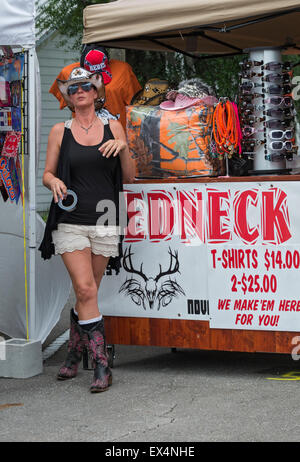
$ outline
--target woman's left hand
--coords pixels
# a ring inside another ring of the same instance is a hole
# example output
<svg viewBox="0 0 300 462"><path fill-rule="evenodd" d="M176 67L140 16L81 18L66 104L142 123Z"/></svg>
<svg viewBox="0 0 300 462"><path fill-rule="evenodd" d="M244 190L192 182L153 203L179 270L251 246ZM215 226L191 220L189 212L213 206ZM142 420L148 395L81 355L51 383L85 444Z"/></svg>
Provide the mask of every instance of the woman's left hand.
<svg viewBox="0 0 300 462"><path fill-rule="evenodd" d="M98 150L102 153L103 157L107 157L107 158L111 156L116 157L121 151L125 149L127 145L126 144L123 140L119 139L111 139L104 143Z"/></svg>

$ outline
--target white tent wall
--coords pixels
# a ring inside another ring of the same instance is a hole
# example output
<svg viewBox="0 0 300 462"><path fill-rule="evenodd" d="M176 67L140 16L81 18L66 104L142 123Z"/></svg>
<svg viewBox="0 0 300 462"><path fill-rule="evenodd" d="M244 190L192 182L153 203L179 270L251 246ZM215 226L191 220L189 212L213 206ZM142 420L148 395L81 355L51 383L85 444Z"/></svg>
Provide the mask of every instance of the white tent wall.
<svg viewBox="0 0 300 462"><path fill-rule="evenodd" d="M38 248L43 236L45 225L43 221L36 212L36 181L39 141L40 102L39 71L35 49L35 32L34 28L35 12L35 0L13 0L2 0L1 5L2 23L0 33L0 45L8 45L22 48L27 56L28 64L25 79L28 86L28 98L26 111L28 134L28 153L24 156L25 186L25 201L26 249L24 253L23 210L21 199L18 204L0 200L0 332L6 334L11 337L28 338L43 342L57 322L70 293L70 281L67 273L59 257L54 257L49 261L42 261ZM25 283L24 255L26 255L26 272L27 278Z"/></svg>

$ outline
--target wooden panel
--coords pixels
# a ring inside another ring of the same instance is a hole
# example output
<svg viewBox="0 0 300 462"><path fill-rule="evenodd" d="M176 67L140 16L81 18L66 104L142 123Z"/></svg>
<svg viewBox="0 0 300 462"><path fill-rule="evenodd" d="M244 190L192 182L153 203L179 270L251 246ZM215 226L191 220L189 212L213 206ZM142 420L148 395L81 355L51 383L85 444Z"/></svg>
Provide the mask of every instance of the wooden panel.
<svg viewBox="0 0 300 462"><path fill-rule="evenodd" d="M218 329L209 329L209 323L203 321L149 318L138 318L106 316L105 321L106 335L108 344L141 345L150 346L171 347L209 350L228 351L251 352L285 353L290 354L293 348L292 339L300 334L296 332L252 331L248 330Z"/></svg>

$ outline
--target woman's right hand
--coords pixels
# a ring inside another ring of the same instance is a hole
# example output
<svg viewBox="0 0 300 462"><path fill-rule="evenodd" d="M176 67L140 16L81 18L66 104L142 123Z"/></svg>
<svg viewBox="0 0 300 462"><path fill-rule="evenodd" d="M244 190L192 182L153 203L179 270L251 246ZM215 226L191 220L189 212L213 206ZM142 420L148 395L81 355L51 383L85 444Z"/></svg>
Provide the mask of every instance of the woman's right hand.
<svg viewBox="0 0 300 462"><path fill-rule="evenodd" d="M67 188L63 181L56 177L52 179L50 183L50 188L53 194L54 202L56 203L61 199L65 199L67 195Z"/></svg>

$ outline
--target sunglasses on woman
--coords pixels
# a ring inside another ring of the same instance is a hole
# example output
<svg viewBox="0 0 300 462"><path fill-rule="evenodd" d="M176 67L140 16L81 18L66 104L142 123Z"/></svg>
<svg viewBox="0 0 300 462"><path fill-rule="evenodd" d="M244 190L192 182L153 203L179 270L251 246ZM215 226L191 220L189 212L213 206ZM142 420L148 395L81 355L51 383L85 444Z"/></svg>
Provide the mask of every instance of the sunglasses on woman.
<svg viewBox="0 0 300 462"><path fill-rule="evenodd" d="M91 82L85 82L81 83L71 84L68 88L67 92L69 96L72 95L73 95L78 92L79 86L83 91L87 92L91 91L92 88L96 88L95 87Z"/></svg>

